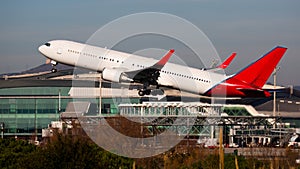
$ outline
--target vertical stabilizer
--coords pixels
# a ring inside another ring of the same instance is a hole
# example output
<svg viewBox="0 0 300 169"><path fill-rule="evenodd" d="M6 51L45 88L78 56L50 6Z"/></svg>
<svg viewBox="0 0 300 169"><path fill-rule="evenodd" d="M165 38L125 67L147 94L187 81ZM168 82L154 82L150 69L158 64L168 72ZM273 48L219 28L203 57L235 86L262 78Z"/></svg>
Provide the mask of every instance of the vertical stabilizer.
<svg viewBox="0 0 300 169"><path fill-rule="evenodd" d="M273 49L269 52L253 63L243 69L239 72L235 74L232 78L243 82L249 84L254 87L258 88L262 88L270 76L284 54L286 52L287 48L279 46Z"/></svg>

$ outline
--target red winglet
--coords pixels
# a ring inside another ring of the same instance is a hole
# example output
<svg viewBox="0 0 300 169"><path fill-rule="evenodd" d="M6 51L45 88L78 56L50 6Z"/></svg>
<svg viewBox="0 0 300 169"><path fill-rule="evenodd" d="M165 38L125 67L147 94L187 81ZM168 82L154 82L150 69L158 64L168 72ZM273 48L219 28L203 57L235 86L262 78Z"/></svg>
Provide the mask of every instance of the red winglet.
<svg viewBox="0 0 300 169"><path fill-rule="evenodd" d="M226 59L223 63L218 66L218 68L225 69L228 67L228 66L232 61L236 55L235 51L234 53L230 54L232 55Z"/></svg>
<svg viewBox="0 0 300 169"><path fill-rule="evenodd" d="M171 49L164 57L155 64L155 66L163 67L168 61L171 56L174 52L176 50L172 49Z"/></svg>

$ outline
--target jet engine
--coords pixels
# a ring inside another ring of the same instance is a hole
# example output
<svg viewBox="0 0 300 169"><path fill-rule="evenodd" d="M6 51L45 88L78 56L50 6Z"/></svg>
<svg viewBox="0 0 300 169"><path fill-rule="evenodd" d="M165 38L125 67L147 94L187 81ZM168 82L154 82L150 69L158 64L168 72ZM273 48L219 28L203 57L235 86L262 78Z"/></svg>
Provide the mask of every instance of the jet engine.
<svg viewBox="0 0 300 169"><path fill-rule="evenodd" d="M102 79L110 81L119 83L122 82L129 82L133 80L129 78L128 78L124 72L124 70L117 69L113 69L105 68L102 72Z"/></svg>

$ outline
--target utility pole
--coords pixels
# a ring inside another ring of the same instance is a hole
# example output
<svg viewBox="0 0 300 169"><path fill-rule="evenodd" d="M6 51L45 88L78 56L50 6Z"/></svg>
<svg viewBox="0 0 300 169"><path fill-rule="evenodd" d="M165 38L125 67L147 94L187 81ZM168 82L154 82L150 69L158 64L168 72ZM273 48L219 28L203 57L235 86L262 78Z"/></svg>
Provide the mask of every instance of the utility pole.
<svg viewBox="0 0 300 169"><path fill-rule="evenodd" d="M234 150L235 162L235 168L238 169L239 169L238 160L237 155L238 157L238 150L236 149Z"/></svg>
<svg viewBox="0 0 300 169"><path fill-rule="evenodd" d="M276 115L276 87L277 83L276 85L277 77L277 71L281 68L279 67L275 67L274 71L273 72L273 81L274 85L273 100L273 113L274 121L273 128L276 128L276 117L275 119Z"/></svg>
<svg viewBox="0 0 300 169"><path fill-rule="evenodd" d="M289 97L291 98L293 94L293 85L289 85L290 89L290 96Z"/></svg>
<svg viewBox="0 0 300 169"><path fill-rule="evenodd" d="M220 126L219 137L219 155L220 159L219 164L219 169L224 169L224 157L223 142L223 126Z"/></svg>
<svg viewBox="0 0 300 169"><path fill-rule="evenodd" d="M102 77L101 76L103 75L100 75L99 78L99 112L98 114L99 116L103 113L101 112L102 106Z"/></svg>
<svg viewBox="0 0 300 169"><path fill-rule="evenodd" d="M58 95L59 93L58 98L58 114L60 114L61 110L61 89L59 89L59 91ZM56 116L59 117L59 116L60 115ZM56 120L58 120L57 118Z"/></svg>
<svg viewBox="0 0 300 169"><path fill-rule="evenodd" d="M281 131L282 125L282 120L280 120L279 125L280 123L279 130L279 145L281 148L282 143L281 145L282 141ZM279 103L278 106L278 110L277 108L278 112L278 116L280 117L281 115L280 114Z"/></svg>
<svg viewBox="0 0 300 169"><path fill-rule="evenodd" d="M37 108L38 110L37 103L37 98L35 98L35 112L34 121L35 135L35 141L37 141L37 115L38 111Z"/></svg>

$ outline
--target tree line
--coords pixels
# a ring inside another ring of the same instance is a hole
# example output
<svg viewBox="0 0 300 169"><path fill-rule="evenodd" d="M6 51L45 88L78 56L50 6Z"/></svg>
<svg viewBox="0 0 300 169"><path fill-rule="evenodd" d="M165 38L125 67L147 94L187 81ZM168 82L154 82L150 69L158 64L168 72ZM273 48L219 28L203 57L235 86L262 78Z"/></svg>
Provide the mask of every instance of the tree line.
<svg viewBox="0 0 300 169"><path fill-rule="evenodd" d="M41 169L55 169L59 168L64 169L90 169L103 168L107 169L146 168L166 168L197 169L215 169L219 168L219 162L218 149L213 150L209 149L203 149L193 148L187 152L185 151L178 151L176 147L173 148L169 151L153 157L137 159L132 159L116 155L106 151L101 148L86 137L82 137L58 134L52 138L47 144L39 146L34 145L26 141L13 139L0 139L0 168L7 169ZM284 159L273 159L269 161L262 161L251 158L246 158L242 156L237 156L239 169L266 168L296 168L300 166L295 163L295 159L299 157L299 154L287 150L289 155ZM235 168L235 156L232 154L225 154L225 168Z"/></svg>

